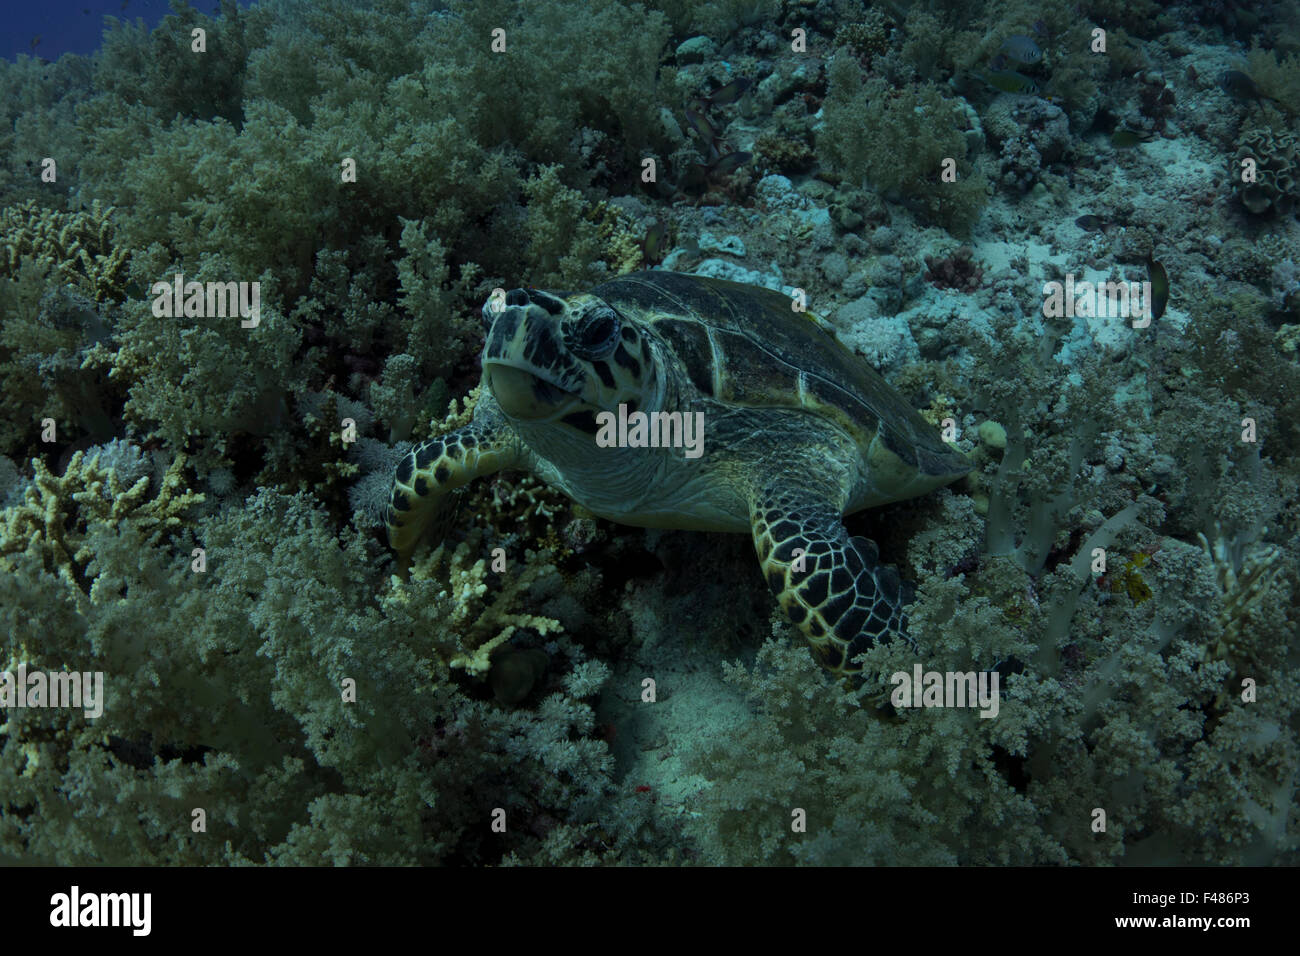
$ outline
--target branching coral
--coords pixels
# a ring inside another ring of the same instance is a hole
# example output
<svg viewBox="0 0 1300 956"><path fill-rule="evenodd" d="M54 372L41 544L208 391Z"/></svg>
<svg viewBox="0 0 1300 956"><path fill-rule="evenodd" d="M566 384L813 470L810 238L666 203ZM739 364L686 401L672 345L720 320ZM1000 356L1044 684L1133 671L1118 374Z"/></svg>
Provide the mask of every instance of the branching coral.
<svg viewBox="0 0 1300 956"><path fill-rule="evenodd" d="M1246 68L1249 74L1265 94L1270 97L1293 116L1300 114L1300 54L1281 55L1277 52L1256 47L1250 51Z"/></svg>
<svg viewBox="0 0 1300 956"><path fill-rule="evenodd" d="M633 270L642 264L641 232L634 228L630 218L618 208L604 203L588 204L577 190L568 188L561 182L559 167L545 166L525 183L524 190L528 199L526 228L532 238L524 261L529 284L579 288L600 278L602 269L619 274Z"/></svg>
<svg viewBox="0 0 1300 956"><path fill-rule="evenodd" d="M1271 593L1283 570L1281 549L1267 544L1244 556L1241 539L1226 539L1220 530L1212 544L1203 533L1198 535L1202 547L1213 568L1214 577L1223 596L1218 617L1223 635L1212 650L1216 657L1240 660L1248 644L1243 638L1247 630L1256 628L1255 614L1260 603L1275 597Z"/></svg>
<svg viewBox="0 0 1300 956"><path fill-rule="evenodd" d="M434 639L446 655L450 667L463 669L472 676L483 676L491 666L491 654L506 643L519 628L530 628L543 636L560 631L558 620L517 610L531 592L542 592L556 585L557 571L538 554L508 573L489 573L490 555L484 556L482 533L474 532L453 548L444 546L413 567L409 581L393 578L389 592L382 599L383 606L421 601L441 609L442 633Z"/></svg>
<svg viewBox="0 0 1300 956"><path fill-rule="evenodd" d="M101 594L100 583L94 575L95 550L88 538L88 530L96 525L112 527L130 522L145 546L153 547L179 527L187 511L204 500L204 496L190 490L184 472L186 462L184 454L174 460L157 488L152 488L150 478L144 474L127 486L116 469L101 467L100 456L76 452L61 476L54 476L40 459L33 459L34 478L26 490L22 504L0 512L0 566L12 569L12 555L19 553L39 557L43 566L66 582L79 607L112 599Z"/></svg>
<svg viewBox="0 0 1300 956"><path fill-rule="evenodd" d="M76 283L97 301L120 299L124 295L125 272L129 256L127 247L115 242L114 209L95 200L88 211L66 213L38 206L33 200L0 211L0 279L15 277L23 263L28 261L43 264L54 281Z"/></svg>
<svg viewBox="0 0 1300 956"><path fill-rule="evenodd" d="M619 207L600 201L587 213L588 217L596 223L598 239L602 250L599 258L606 263L609 272L621 275L654 263L646 261L654 253L647 248L647 232Z"/></svg>
<svg viewBox="0 0 1300 956"><path fill-rule="evenodd" d="M990 863L1156 863L1173 861L1283 863L1294 860L1300 829L1293 802L1300 749L1286 725L1295 715L1297 671L1273 658L1256 703L1214 705L1230 672L1226 662L1202 660L1202 643L1216 628L1203 609L1215 599L1215 584L1191 547L1168 540L1159 560L1143 568L1156 599L1138 605L1089 588L1066 566L1045 574L1014 614L972 591L962 577L925 579L911 613L911 628L927 671L999 671L1001 706L996 719L982 720L969 710L946 708L882 712L890 673L910 673L918 655L899 642L868 651L865 672L875 675L854 697L825 684L802 648L769 641L753 667L727 666L727 676L757 708L757 717L727 736L713 735L692 752L692 763L714 781L697 802L704 815L696 835L710 861L732 863ZM1045 658L1033 649L1047 629L1070 635L1066 654ZM791 830L795 808L806 812L806 833ZM1263 626L1274 643L1285 633L1273 619ZM1106 811L1106 831L1092 831L1098 806Z"/></svg>
<svg viewBox="0 0 1300 956"><path fill-rule="evenodd" d="M864 79L859 65L843 50L832 61L829 71L830 88L825 103L825 129L816 146L823 159L854 182L865 182L883 193L895 191L924 210L929 217L948 228L963 231L972 223L987 199L985 177L966 163L966 140L955 119L957 104L943 97L934 83L895 91L879 78ZM942 181L942 162L951 158L956 164L957 181ZM892 144L909 143L907 154L900 155Z"/></svg>
<svg viewBox="0 0 1300 956"><path fill-rule="evenodd" d="M806 172L815 164L816 157L814 151L803 139L790 136L782 136L768 132L764 132L758 136L755 142L755 156L758 167L772 172L785 174Z"/></svg>
<svg viewBox="0 0 1300 956"><path fill-rule="evenodd" d="M116 433L111 418L117 399L106 378L112 355L109 308L95 303L72 285L46 286L47 278L30 263L22 266L16 281L0 281L0 311L6 312L6 321L0 331L0 384L3 388L3 414L0 418L0 441L5 449L18 456L25 454L20 440L33 438L41 420L53 418L61 434L86 435L102 441Z"/></svg>
<svg viewBox="0 0 1300 956"><path fill-rule="evenodd" d="M654 261L635 205L603 202L601 188L634 183L640 157L705 161L662 121L659 67L670 31L664 16L616 0L282 1L250 12L228 3L219 22L186 9L157 30L115 28L96 62L0 64L6 171L0 348L0 496L35 449L35 423L53 416L64 448L131 434L58 470L45 463L0 518L0 665L104 670L110 691L103 719L39 708L0 713L0 858L31 863L593 863L661 861L665 845L719 862L1293 862L1297 856L1293 553L1242 530L1191 548L1196 530L1252 512L1277 529L1296 500L1294 362L1278 355L1264 296L1201 297L1183 340L1170 322L1094 363L1077 340L1057 358L1057 330L1037 320L1030 258L1016 277L937 261L931 275L981 300L978 312L923 320L923 356L945 359L906 372L935 421L1005 421L1008 439L980 449L974 480L886 515L922 584L911 617L926 667L1000 673L1001 715L888 710L879 683L850 694L828 683L785 627L752 667L728 666L737 725L673 738L673 747L713 785L667 810L620 779L591 701L611 674L603 659L690 632L695 647L738 647L762 616L734 596L753 559L737 539L715 579L686 535L610 534L531 479L482 481L463 494L464 521L401 582L372 522L347 520L340 479L393 443L464 423L474 399L446 404L472 371L482 298L496 285L573 284ZM1114 29L1110 56L1087 52L1088 23L1068 0L1004 0L957 33L955 3L912 5L893 36L879 14L825 3L802 10L813 46L840 45L820 129L821 67L792 69L772 17L737 36L725 67L684 51L673 77L682 98L750 71L755 53L777 61L727 134L782 168L806 171L811 140L840 189L818 242L887 222L880 193L954 229L970 221L986 198L965 153L982 139L972 113L945 92L1013 31L1047 37L1035 77L1085 130L1141 57ZM139 284L171 278L262 281L262 324L154 317ZM1005 114L1032 127L1007 149L1010 172L1024 185L1070 146L1055 108L1024 98ZM915 284L918 247L900 221L871 237L898 296ZM34 157L58 155L61 197L99 198L87 213L53 213L29 203ZM724 32L775 3L745 1L699 10L668 2L679 27ZM901 641L870 652L870 673L911 668L918 656ZM208 58L190 56L178 18L209 29ZM818 256L835 283L864 245ZM344 452L336 428L344 415L371 433ZM1258 419L1259 449L1236 447L1241 416ZM1259 251L1245 278L1260 284L1275 257ZM1138 94L1157 119L1168 104L1154 85ZM1265 67L1251 67L1268 96L1285 96ZM1088 829L1093 807L1108 809L1108 834ZM958 160L958 184L939 180L941 158ZM793 807L809 811L807 834L789 830ZM195 806L209 811L206 835L188 828ZM1106 579L1090 567L1096 547L1109 553ZM1239 699L1249 676L1259 699ZM506 833L487 825L504 808Z"/></svg>
<svg viewBox="0 0 1300 956"><path fill-rule="evenodd" d="M888 717L873 692L864 698L828 684L806 651L785 634L762 645L755 666L725 665L726 681L738 686L758 715L727 735L710 735L692 752L690 764L714 782L696 801L703 817L693 829L708 862L727 865L804 863L826 865L991 863L1060 858L1040 834L1032 804L1001 780L991 742L1014 738L1029 709L1021 702L1003 701L1003 720L982 720L971 712L933 710ZM982 630L983 655L1004 635L986 605L949 622L948 644L960 660L959 648ZM909 671L916 657L899 646L873 651L870 666L873 672ZM955 582L941 582L940 605L951 609L961 587ZM806 812L806 833L792 830L794 811ZM995 648L1002 653L1016 650L1015 643Z"/></svg>
<svg viewBox="0 0 1300 956"><path fill-rule="evenodd" d="M110 378L128 391L124 417L144 431L156 434L177 448L202 436L199 450L205 459L224 452L242 434L288 438L288 395L304 390L308 370L294 360L303 338L303 330L263 297L258 327L244 329L239 318L154 317L150 302L130 301L121 311L117 347ZM211 255L185 274L187 280L226 281L238 274L224 257ZM275 281L267 274L261 279L268 288Z"/></svg>
<svg viewBox="0 0 1300 956"><path fill-rule="evenodd" d="M846 45L864 68L869 68L873 58L886 52L889 48L889 36L890 24L884 13L878 7L865 10L862 21L846 24L838 29L834 38L836 48Z"/></svg>
<svg viewBox="0 0 1300 956"><path fill-rule="evenodd" d="M266 491L180 530L180 554L158 536L164 526L144 510L93 504L84 529L105 600L85 601L75 581L47 570L39 547L5 554L0 583L1 661L105 671L109 691L103 719L91 723L78 711L31 708L0 714L0 858L31 863L263 863L408 864L657 859L647 806L613 799L613 762L585 699L598 691L609 671L555 631L545 645L552 662L536 707L502 708L449 669L461 648L471 657L496 630L453 631L482 611L495 624L512 621L524 596L517 581L483 595L451 593L451 578L417 578L399 588L382 582L378 547L363 534L334 532L326 512L307 496ZM530 604L552 583L544 561L521 577L531 582ZM474 562L463 544L455 583L473 592ZM508 812L508 833L493 836L487 823L498 806ZM206 571L192 571L189 550L197 542L206 549ZM189 830L194 807L207 810L206 834Z"/></svg>

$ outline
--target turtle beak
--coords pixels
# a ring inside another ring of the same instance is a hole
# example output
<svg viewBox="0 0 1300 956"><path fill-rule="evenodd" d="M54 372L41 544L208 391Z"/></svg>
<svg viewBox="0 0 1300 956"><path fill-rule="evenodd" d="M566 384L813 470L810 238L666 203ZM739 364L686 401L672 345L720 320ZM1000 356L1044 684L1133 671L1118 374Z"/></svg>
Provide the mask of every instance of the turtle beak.
<svg viewBox="0 0 1300 956"><path fill-rule="evenodd" d="M505 414L511 418L528 421L534 421L552 417L573 398L570 394L529 372L508 365L491 363L488 372L491 391Z"/></svg>

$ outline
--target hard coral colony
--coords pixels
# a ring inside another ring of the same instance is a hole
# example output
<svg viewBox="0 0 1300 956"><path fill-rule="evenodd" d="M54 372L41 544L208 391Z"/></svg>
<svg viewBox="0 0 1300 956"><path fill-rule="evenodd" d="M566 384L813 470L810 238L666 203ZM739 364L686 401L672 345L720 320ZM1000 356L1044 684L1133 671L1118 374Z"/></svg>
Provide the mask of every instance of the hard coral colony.
<svg viewBox="0 0 1300 956"><path fill-rule="evenodd" d="M1299 20L1291 6L1058 0L906 3L511 0L270 0L246 9L226 0L213 16L180 2L154 25L110 19L97 51L4 60L0 248L0 860L36 864L1294 864L1300 861L1300 649L1296 645L1300 556Z"/></svg>

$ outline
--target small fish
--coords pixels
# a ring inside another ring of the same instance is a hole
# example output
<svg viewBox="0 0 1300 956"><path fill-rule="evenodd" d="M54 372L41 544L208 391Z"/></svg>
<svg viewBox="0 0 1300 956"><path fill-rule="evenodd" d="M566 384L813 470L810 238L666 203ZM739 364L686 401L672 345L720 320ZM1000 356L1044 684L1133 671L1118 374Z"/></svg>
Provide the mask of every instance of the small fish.
<svg viewBox="0 0 1300 956"><path fill-rule="evenodd" d="M723 175L733 172L752 159L752 154L748 152L739 151L726 154L717 159L712 165L711 171L716 174Z"/></svg>
<svg viewBox="0 0 1300 956"><path fill-rule="evenodd" d="M651 265L659 265L663 259L663 244L667 234L666 228L662 222L654 220L647 229L642 244L644 262Z"/></svg>
<svg viewBox="0 0 1300 956"><path fill-rule="evenodd" d="M1105 230L1110 224L1101 217L1091 214L1086 214L1076 219L1074 223L1086 231L1093 232L1100 232Z"/></svg>
<svg viewBox="0 0 1300 956"><path fill-rule="evenodd" d="M1042 57L1042 51L1030 37L1022 35L1015 35L1004 39L1000 49L1010 58L1022 64L1033 64L1039 62Z"/></svg>
<svg viewBox="0 0 1300 956"><path fill-rule="evenodd" d="M690 126L705 143L712 144L717 138L717 133L704 115L688 107L684 110L686 120Z"/></svg>
<svg viewBox="0 0 1300 956"><path fill-rule="evenodd" d="M989 69L997 71L1004 70L1007 65L1007 57L1004 53L999 53L989 62Z"/></svg>
<svg viewBox="0 0 1300 956"><path fill-rule="evenodd" d="M710 103L718 105L728 105L738 101L752 84L753 80L741 77L713 91L708 97Z"/></svg>
<svg viewBox="0 0 1300 956"><path fill-rule="evenodd" d="M1223 74L1219 86L1232 98L1242 102L1258 101L1264 99L1273 99L1263 93L1253 79L1245 73L1237 70L1228 70Z"/></svg>
<svg viewBox="0 0 1300 956"><path fill-rule="evenodd" d="M976 74L988 85L1003 92L1026 95L1036 95L1039 87L1033 79L1018 72L1012 71L987 71L981 74Z"/></svg>
<svg viewBox="0 0 1300 956"><path fill-rule="evenodd" d="M1158 319L1164 314L1170 293L1169 279L1165 269L1161 263L1149 257L1147 261L1149 280L1151 284L1151 301L1150 306L1152 319Z"/></svg>
<svg viewBox="0 0 1300 956"><path fill-rule="evenodd" d="M1116 148L1121 149L1133 148L1141 143L1149 141L1151 137L1148 133L1122 128L1118 128L1111 135L1111 145Z"/></svg>
<svg viewBox="0 0 1300 956"><path fill-rule="evenodd" d="M1048 28L1046 22L1042 19L1037 19L1032 26L1032 29L1034 33L1041 37L1048 37Z"/></svg>
<svg viewBox="0 0 1300 956"><path fill-rule="evenodd" d="M39 45L41 41L43 35L37 34L32 39L30 42L30 48L34 51Z"/></svg>

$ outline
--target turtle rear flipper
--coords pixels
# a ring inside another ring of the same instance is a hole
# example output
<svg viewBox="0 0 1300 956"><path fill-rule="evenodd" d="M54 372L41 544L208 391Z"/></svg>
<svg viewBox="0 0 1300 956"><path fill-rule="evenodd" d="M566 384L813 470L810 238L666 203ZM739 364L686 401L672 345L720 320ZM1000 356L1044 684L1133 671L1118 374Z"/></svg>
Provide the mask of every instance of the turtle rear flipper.
<svg viewBox="0 0 1300 956"><path fill-rule="evenodd" d="M763 573L787 616L802 630L820 664L839 675L858 674L861 668L852 659L878 642L905 634L907 620L903 607L912 597L893 566L880 564L877 546L867 538L849 537L842 524L839 509L827 501L793 500L790 494L776 494L760 500L752 512L753 537Z"/></svg>

